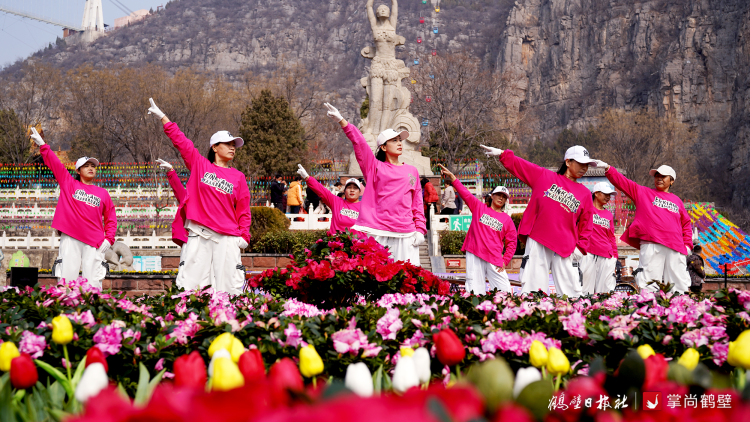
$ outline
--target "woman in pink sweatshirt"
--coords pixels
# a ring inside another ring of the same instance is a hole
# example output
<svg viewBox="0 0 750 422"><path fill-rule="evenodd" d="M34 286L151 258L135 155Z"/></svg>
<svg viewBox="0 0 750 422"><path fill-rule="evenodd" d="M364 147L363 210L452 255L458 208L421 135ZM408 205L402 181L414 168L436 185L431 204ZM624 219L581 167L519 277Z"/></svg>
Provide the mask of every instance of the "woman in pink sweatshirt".
<svg viewBox="0 0 750 422"><path fill-rule="evenodd" d="M95 179L99 162L96 158L84 157L78 159L75 166L77 177L72 177L66 168L33 127L31 138L38 145L44 162L52 171L59 185L60 194L51 226L61 233L59 253L53 267L53 274L60 279L74 280L78 277L80 268L83 277L87 279L90 285L101 288L101 281L106 276L107 266L104 256L107 250L114 244L117 225L116 211L107 190L93 184Z"/></svg>
<svg viewBox="0 0 750 422"><path fill-rule="evenodd" d="M362 190L362 186L358 180L354 178L347 179L344 188L344 199L337 196L318 182L315 178L310 176L299 163L297 172L308 185L332 211L332 218L331 225L328 231L328 235L333 235L338 232L343 232L348 229L351 233L361 235L358 237L363 237L360 233L350 229L356 222L359 215L360 205L360 194Z"/></svg>
<svg viewBox="0 0 750 422"><path fill-rule="evenodd" d="M592 228L593 207L590 190L576 181L586 173L591 162L587 149L580 146L571 147L566 152L563 163L557 173L541 167L515 156L513 151L482 146L488 156L500 156L500 161L507 170L532 188L532 195L519 225L518 233L527 239L522 271L520 278L523 293L548 290L548 277L551 270L557 294L573 297L580 296L582 289L578 270L574 264L578 264L588 249Z"/></svg>
<svg viewBox="0 0 750 422"><path fill-rule="evenodd" d="M377 138L377 156L373 155L369 145L359 130L344 119L336 108L326 103L327 115L338 122L353 145L356 158L362 170L367 186L364 193L360 212L356 223L352 228L375 238L380 244L389 248L393 258L398 261L408 261L416 266L420 266L419 247L425 240L426 229L421 187L418 170L413 166L400 162L399 157L402 153L402 141L408 137L408 131L397 132L391 129L382 132Z"/></svg>
<svg viewBox="0 0 750 422"><path fill-rule="evenodd" d="M174 170L172 165L164 160L156 159L159 166L167 170L167 179L178 203L178 207L172 225L172 241L181 248L180 259L178 270L178 274L175 281L177 285L184 285L185 272L182 270L184 266L184 253L186 248L184 246L188 240L188 231L185 227L185 201L187 197L187 191L183 185L177 172Z"/></svg>
<svg viewBox="0 0 750 422"><path fill-rule="evenodd" d="M235 149L245 144L241 138L233 137L226 131L219 131L211 137L208 158L202 156L193 144L165 115L150 98L151 106L148 111L159 117L164 125L164 130L180 153L191 173L187 186L187 197L185 201L185 226L188 231L188 238L184 253L184 268L185 276L183 284L178 286L187 289L200 288L211 285L214 289L232 294L241 293L245 278L245 269L241 262L241 250L247 247L250 239L249 229L251 220L248 186L244 174L228 165L234 157Z"/></svg>
<svg viewBox="0 0 750 422"><path fill-rule="evenodd" d="M588 253L583 259L580 264L583 275L583 294L612 292L616 286L615 269L618 253L615 232L613 214L604 208L610 200L615 191L608 182L598 182L593 189L592 199L594 204L593 225L593 232L590 238Z"/></svg>
<svg viewBox="0 0 750 422"><path fill-rule="evenodd" d="M483 201L477 198L444 166L440 165L442 175L453 187L469 208L472 214L472 221L466 236L462 249L466 254L466 291L477 295L486 293L486 284L485 280L489 280L491 290L512 291L509 279L505 269L510 262L516 250L517 234L513 221L508 214L504 212L505 204L509 197L507 188L500 186L496 187L491 194L492 200L491 206L486 206Z"/></svg>
<svg viewBox="0 0 750 422"><path fill-rule="evenodd" d="M659 289L656 284L648 285L653 279L674 284L674 292L687 292L691 283L687 268L686 261L692 250L692 227L691 220L680 198L669 191L676 178L676 172L669 166L664 165L650 171L650 175L654 177L654 189L642 186L628 179L606 163L599 161L598 165L606 169L605 174L610 182L632 199L636 207L636 212L632 223L621 236L621 240L639 250L639 268L633 271L640 288L655 291Z"/></svg>

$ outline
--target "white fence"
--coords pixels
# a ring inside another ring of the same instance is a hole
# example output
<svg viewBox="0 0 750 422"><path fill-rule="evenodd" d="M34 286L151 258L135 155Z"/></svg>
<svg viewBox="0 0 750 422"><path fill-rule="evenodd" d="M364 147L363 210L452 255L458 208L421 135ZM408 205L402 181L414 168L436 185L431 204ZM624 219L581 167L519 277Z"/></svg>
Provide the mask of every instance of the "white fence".
<svg viewBox="0 0 750 422"><path fill-rule="evenodd" d="M50 220L54 217L55 207L39 207L36 202L33 207L16 207L14 202L10 207L4 208L0 208L0 220L6 221L10 221L14 219L33 219ZM137 218L157 218L157 213L154 207L141 206L130 207L126 202L125 206L116 207L116 217L126 220ZM170 206L161 208L158 214L159 218L174 218L178 208L178 204L174 203Z"/></svg>
<svg viewBox="0 0 750 422"><path fill-rule="evenodd" d="M53 229L53 233L49 236L33 236L29 230L26 236L7 236L4 231L0 239L0 248L5 249L55 249L59 247L60 239L57 234ZM178 249L178 246L173 243L170 235L157 236L154 230L151 236L132 236L129 231L126 236L120 236L116 237L116 241L123 242L132 249Z"/></svg>

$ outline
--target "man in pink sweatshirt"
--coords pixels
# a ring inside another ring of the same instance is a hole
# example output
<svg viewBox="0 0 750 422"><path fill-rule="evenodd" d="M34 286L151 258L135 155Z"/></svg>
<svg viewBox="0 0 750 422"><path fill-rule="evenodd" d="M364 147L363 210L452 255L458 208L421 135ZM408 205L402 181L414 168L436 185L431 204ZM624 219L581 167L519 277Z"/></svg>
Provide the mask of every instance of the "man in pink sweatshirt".
<svg viewBox="0 0 750 422"><path fill-rule="evenodd" d="M616 285L615 270L618 252L615 234L614 218L612 213L603 208L610 200L615 191L608 182L599 182L594 186L592 196L594 206L593 223L593 232L590 238L588 253L580 263L583 274L583 294L589 294L609 292L613 291Z"/></svg>
<svg viewBox="0 0 750 422"><path fill-rule="evenodd" d="M99 163L98 159L87 157L79 158L76 163L76 178L72 177L63 164L33 127L31 139L40 147L40 152L45 163L51 170L60 187L60 194L51 226L61 232L61 237L58 256L53 267L53 273L60 279L73 280L78 278L79 270L92 286L102 288L101 282L107 271L104 254L114 244L117 225L115 208L107 190L93 184Z"/></svg>
<svg viewBox="0 0 750 422"><path fill-rule="evenodd" d="M664 165L650 171L650 175L654 177L654 189L642 186L628 179L607 163L599 161L598 165L606 169L605 174L610 182L632 199L636 207L636 212L632 223L621 236L621 240L639 250L639 268L634 272L640 288L652 291L659 290L655 283L648 285L654 280L674 283L674 291L684 293L690 288L690 279L687 269L686 260L692 249L692 226L690 218L681 199L669 191L676 178L676 172L670 166Z"/></svg>
<svg viewBox="0 0 750 422"><path fill-rule="evenodd" d="M192 143L180 130L151 100L149 111L161 119L165 132L181 155L191 173L187 186L188 195L185 204L185 214L188 239L184 256L185 262L183 270L185 274L184 284L179 286L189 290L211 285L214 289L240 295L245 279L245 269L241 262L241 251L248 246L250 238L249 228L251 220L248 185L244 174L228 165L234 157L235 149L245 144L241 138L231 136L228 131L219 131L211 137L208 158L202 156Z"/></svg>
<svg viewBox="0 0 750 422"><path fill-rule="evenodd" d="M175 282L178 286L184 284L185 271L182 271L184 265L184 253L186 248L184 246L188 240L188 231L185 227L185 202L187 198L187 191L183 185L176 171L174 170L172 165L164 160L158 159L156 161L163 169L167 170L167 179L178 203L178 207L172 225L172 241L181 248L180 259L177 276Z"/></svg>
<svg viewBox="0 0 750 422"><path fill-rule="evenodd" d="M588 249L592 231L593 207L590 190L576 181L585 174L592 162L586 149L581 146L573 146L566 151L565 160L557 173L541 167L515 156L513 151L482 146L488 156L500 156L500 161L507 170L532 188L532 195L519 226L520 235L526 237L525 264L520 278L523 293L541 290L547 293L549 274L551 270L557 294L573 297L580 296L582 289L578 269L572 264L579 263Z"/></svg>
<svg viewBox="0 0 750 422"><path fill-rule="evenodd" d="M310 176L300 163L297 172L308 185L332 211L332 218L331 225L328 231L328 235L333 235L338 232L343 232L348 229L354 234L359 234L359 238L365 238L363 234L350 229L356 222L359 215L360 207L360 194L362 187L360 183L357 179L353 178L346 180L344 191L344 199L337 196L318 182L315 178Z"/></svg>

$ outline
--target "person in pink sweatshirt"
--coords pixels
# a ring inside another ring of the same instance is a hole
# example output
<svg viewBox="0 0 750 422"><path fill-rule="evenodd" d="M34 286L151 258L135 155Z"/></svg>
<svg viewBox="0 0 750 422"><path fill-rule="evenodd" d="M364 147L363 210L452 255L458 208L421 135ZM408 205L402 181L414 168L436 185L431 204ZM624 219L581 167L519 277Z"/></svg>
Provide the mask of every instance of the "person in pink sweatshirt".
<svg viewBox="0 0 750 422"><path fill-rule="evenodd" d="M593 222L593 232L590 238L588 253L582 260L580 264L583 275L583 294L612 292L616 286L615 269L618 254L613 215L604 207L610 200L615 191L608 182L599 182L593 188L592 198L594 207Z"/></svg>
<svg viewBox="0 0 750 422"><path fill-rule="evenodd" d="M541 290L547 293L549 274L551 270L557 294L573 297L580 296L582 289L579 272L577 266L587 251L592 230L593 208L590 191L583 185L577 182L587 171L591 161L587 150L581 146L573 146L567 150L562 164L557 173L531 163L514 155L513 151L494 148L482 145L488 156L500 156L500 161L507 170L532 188L532 195L519 225L518 233L526 239L526 246L522 271L520 278L523 293Z"/></svg>
<svg viewBox="0 0 750 422"><path fill-rule="evenodd" d="M408 131L397 132L391 129L383 131L377 138L377 150L375 155L359 130L344 119L336 108L325 102L328 116L338 122L353 145L356 158L362 170L367 186L364 193L360 212L356 223L351 229L370 235L382 245L388 247L393 258L398 261L408 261L414 265L420 266L419 247L425 240L426 224L419 173L415 167L398 161L402 151L402 142L409 136Z"/></svg>
<svg viewBox="0 0 750 422"><path fill-rule="evenodd" d="M182 270L184 266L184 253L186 248L184 246L188 240L188 231L185 227L185 203L187 196L187 191L183 185L179 176L171 164L166 161L158 158L156 161L163 169L167 170L167 179L178 203L178 207L172 225L172 241L181 248L180 259L177 276L175 282L178 285L184 285L185 272Z"/></svg>
<svg viewBox="0 0 750 422"><path fill-rule="evenodd" d="M346 180L343 199L335 195L329 190L318 182L315 178L310 176L300 163L297 172L308 185L332 211L332 218L331 225L328 231L328 235L333 235L338 232L343 232L348 229L352 234L359 234L361 239L363 237L361 233L350 229L356 222L359 215L360 207L360 194L362 190L362 186L358 180L354 178Z"/></svg>
<svg viewBox="0 0 750 422"><path fill-rule="evenodd" d="M185 276L183 284L178 286L187 289L200 288L211 285L214 289L232 294L241 294L245 279L245 270L241 260L241 251L248 246L250 238L249 228L251 221L249 189L244 174L228 166L235 155L235 150L245 144L241 138L231 136L228 131L220 131L212 135L207 157L203 157L188 138L180 130L150 99L149 114L153 114L160 118L165 132L179 152L191 173L187 186L187 198L185 202L185 227L189 231L184 253L184 268Z"/></svg>
<svg viewBox="0 0 750 422"><path fill-rule="evenodd" d="M76 161L75 169L77 174L74 178L33 127L31 139L38 145L44 162L51 170L59 185L60 194L51 226L61 233L58 256L53 267L53 274L60 279L73 280L78 278L79 270L90 285L101 288L101 282L108 272L104 256L106 252L114 243L117 226L116 211L107 189L93 185L99 163L96 158L82 157Z"/></svg>
<svg viewBox="0 0 750 422"><path fill-rule="evenodd" d="M621 236L621 240L639 250L639 268L634 271L639 288L657 292L658 287L655 283L649 285L653 279L674 284L674 292L686 292L691 284L686 263L687 256L692 252L692 227L691 220L680 198L669 191L676 178L676 173L670 166L664 165L650 171L650 175L654 177L654 188L649 188L638 184L628 179L607 163L599 161L598 165L606 169L605 174L610 182L632 199L636 207L636 212L632 223Z"/></svg>
<svg viewBox="0 0 750 422"><path fill-rule="evenodd" d="M466 253L466 291L478 295L486 293L486 280L489 280L491 290L499 290L512 293L510 282L505 268L511 261L516 249L517 239L517 233L512 219L504 210L506 202L509 198L509 191L503 186L496 187L491 194L492 200L491 206L485 205L483 201L477 198L444 166L440 164L441 174L468 206L472 214L472 220L461 250Z"/></svg>

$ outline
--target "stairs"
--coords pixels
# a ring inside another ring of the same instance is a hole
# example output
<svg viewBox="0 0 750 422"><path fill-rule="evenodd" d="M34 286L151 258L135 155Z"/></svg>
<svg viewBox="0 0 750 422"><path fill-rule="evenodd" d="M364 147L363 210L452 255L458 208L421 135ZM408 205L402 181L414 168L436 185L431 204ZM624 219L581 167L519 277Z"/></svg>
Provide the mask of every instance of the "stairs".
<svg viewBox="0 0 750 422"><path fill-rule="evenodd" d="M421 267L429 271L432 271L432 267L430 258L429 253L428 246L426 242L419 246L420 253L420 259Z"/></svg>

